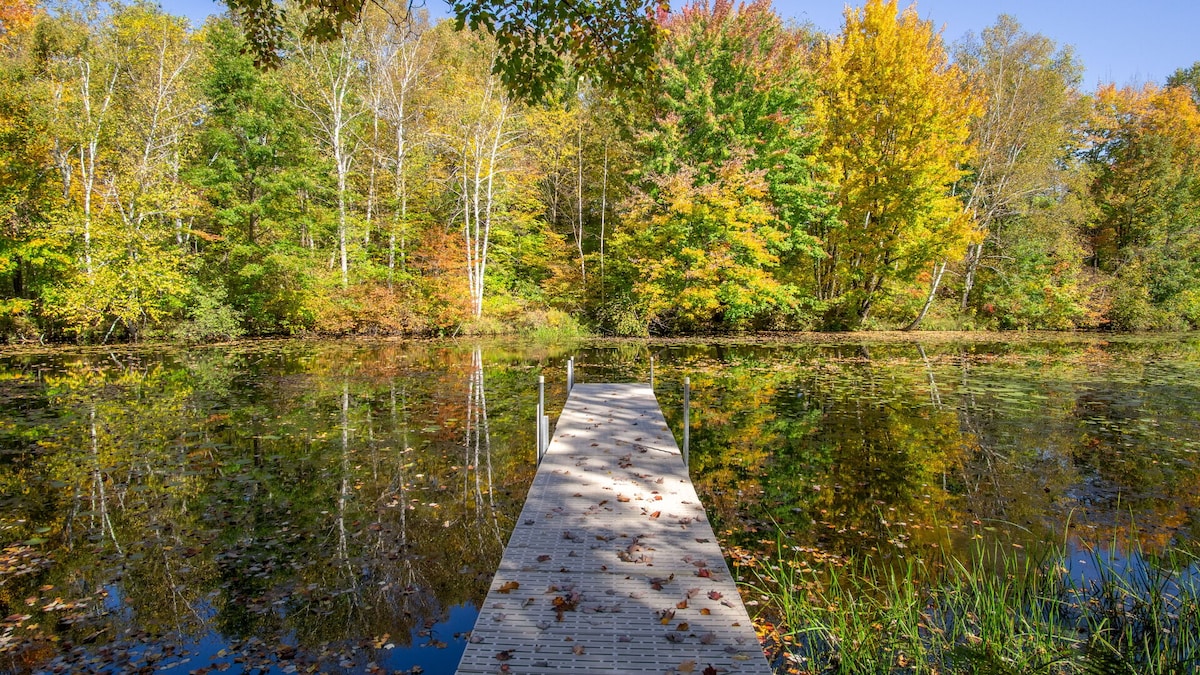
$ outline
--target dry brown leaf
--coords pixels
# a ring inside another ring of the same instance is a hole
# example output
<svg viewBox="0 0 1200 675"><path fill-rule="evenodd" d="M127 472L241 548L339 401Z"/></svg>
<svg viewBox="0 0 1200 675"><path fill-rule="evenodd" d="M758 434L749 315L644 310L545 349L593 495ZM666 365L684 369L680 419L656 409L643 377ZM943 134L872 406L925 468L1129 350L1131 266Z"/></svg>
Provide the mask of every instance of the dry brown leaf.
<svg viewBox="0 0 1200 675"><path fill-rule="evenodd" d="M497 589L497 592L507 594L512 591L520 588L519 582L515 581L509 581L504 584Z"/></svg>

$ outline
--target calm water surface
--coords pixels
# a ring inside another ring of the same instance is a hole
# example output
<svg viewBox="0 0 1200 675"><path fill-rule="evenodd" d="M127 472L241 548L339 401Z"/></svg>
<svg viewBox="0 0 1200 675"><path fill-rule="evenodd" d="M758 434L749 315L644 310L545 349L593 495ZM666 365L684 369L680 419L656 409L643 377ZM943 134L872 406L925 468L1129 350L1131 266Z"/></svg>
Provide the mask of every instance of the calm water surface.
<svg viewBox="0 0 1200 675"><path fill-rule="evenodd" d="M978 542L1035 550L1040 542L1066 543L1073 553L1097 548L1137 562L1169 547L1194 548L1200 539L1200 338L1192 336L1118 337L1023 336L1019 339L875 338L529 345L516 342L263 342L219 347L0 352L0 672L453 672L533 475L535 377L546 374L551 413L565 400L563 361L573 354L579 381L644 381L655 356L656 391L679 437L682 377L692 377L692 474L729 555L775 551L776 541L833 555L916 556L933 546L962 549ZM1086 556L1076 555L1072 573L1086 575Z"/></svg>

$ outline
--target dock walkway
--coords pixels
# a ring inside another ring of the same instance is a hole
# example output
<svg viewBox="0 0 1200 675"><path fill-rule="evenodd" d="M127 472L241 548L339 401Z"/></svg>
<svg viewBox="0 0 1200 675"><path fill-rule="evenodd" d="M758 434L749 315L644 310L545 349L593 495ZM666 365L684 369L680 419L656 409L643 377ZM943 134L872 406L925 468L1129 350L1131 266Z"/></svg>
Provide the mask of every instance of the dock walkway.
<svg viewBox="0 0 1200 675"><path fill-rule="evenodd" d="M646 385L576 384L571 391L458 668L458 673L696 673L771 673L711 527L651 388Z"/></svg>

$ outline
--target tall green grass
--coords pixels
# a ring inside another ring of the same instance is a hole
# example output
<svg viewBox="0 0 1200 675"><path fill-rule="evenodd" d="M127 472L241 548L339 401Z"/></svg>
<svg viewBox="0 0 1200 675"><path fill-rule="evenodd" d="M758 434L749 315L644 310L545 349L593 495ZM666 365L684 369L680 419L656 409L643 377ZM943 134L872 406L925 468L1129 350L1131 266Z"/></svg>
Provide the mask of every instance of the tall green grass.
<svg viewBox="0 0 1200 675"><path fill-rule="evenodd" d="M1097 552L1090 553L1088 581L1074 581L1066 566L1066 547L1051 547L1038 555L1005 546L978 546L961 558L945 552L886 565L866 558L818 562L779 545L777 557L750 564L756 580L752 590L766 599L766 616L775 621L776 654L781 672L816 673L971 673L997 675L1012 673L1178 675L1200 673L1200 558L1178 550L1155 558L1135 549L1128 559L1141 562L1126 569Z"/></svg>

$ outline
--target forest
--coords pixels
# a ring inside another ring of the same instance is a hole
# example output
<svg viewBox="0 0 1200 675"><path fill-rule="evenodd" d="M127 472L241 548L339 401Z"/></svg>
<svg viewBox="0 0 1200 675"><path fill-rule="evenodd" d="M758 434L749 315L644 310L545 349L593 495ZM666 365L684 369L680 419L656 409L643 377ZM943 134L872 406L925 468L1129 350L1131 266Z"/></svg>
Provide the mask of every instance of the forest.
<svg viewBox="0 0 1200 675"><path fill-rule="evenodd" d="M10 342L210 341L273 335L487 334L517 331L632 336L763 330L935 329L1178 330L1200 327L1200 63L1182 66L1163 83L1082 89L1082 65L1069 49L1003 15L979 35L948 44L932 23L892 0L847 9L841 32L831 35L781 19L767 1L694 3L657 15L653 55L632 86L611 87L568 62L543 91L521 93L496 65L508 38L407 12L405 3L368 3L362 17L329 39L317 40L299 24L283 22L274 65L257 64L240 21L227 15L195 27L147 2L45 6L26 0L0 3L0 333Z"/></svg>

